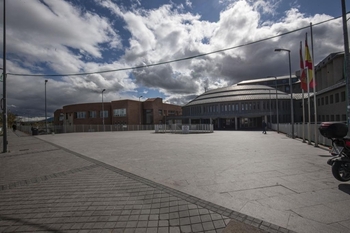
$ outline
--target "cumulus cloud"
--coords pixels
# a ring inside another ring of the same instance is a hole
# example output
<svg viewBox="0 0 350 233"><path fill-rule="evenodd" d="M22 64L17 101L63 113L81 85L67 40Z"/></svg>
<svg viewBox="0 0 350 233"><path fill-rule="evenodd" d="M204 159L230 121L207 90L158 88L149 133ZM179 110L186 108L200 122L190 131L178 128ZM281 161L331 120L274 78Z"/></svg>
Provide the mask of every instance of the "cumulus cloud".
<svg viewBox="0 0 350 233"><path fill-rule="evenodd" d="M280 47L291 50L292 66L293 71L298 69L298 62L299 41L304 40L307 29L288 33L303 27L307 27L310 22L316 24L332 17L324 14L308 15L298 9L298 5L294 4L286 12L276 12L282 0L222 0L214 3L222 7L217 21L208 21L194 11L195 5L189 0L185 0L179 5L170 1L156 8L146 8L141 0L130 1L130 7L121 5L112 0L95 0L87 1L90 7L81 5L77 2L58 0L34 0L28 1L12 0L7 2L7 28L8 72L19 74L23 73L43 74L48 73L61 74L97 71L102 72L85 75L54 77L39 77L9 76L9 90L8 102L20 109L32 109L33 114L43 115L43 102L44 80L49 79L48 87L49 109L51 113L58 108L68 104L83 102L99 102L101 90L106 89L106 100L125 98L138 99L138 93L149 93L153 90L157 90L164 95L166 101L177 104L184 104L205 90L231 85L245 79L261 78L271 75L285 75L289 72L287 54L274 52L275 48ZM331 53L343 50L341 20L335 20L313 27L315 59L316 63ZM195 56L207 53L212 54L187 60L139 69L106 73L102 71L124 69L130 67L147 65ZM288 34L268 40L264 39L284 33ZM211 52L227 48L231 49L215 53Z"/></svg>

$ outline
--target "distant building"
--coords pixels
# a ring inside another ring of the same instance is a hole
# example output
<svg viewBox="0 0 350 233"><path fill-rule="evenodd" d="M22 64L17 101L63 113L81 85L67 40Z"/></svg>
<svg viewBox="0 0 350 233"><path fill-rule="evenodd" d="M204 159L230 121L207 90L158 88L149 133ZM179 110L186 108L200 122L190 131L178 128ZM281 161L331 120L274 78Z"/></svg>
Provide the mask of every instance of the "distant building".
<svg viewBox="0 0 350 233"><path fill-rule="evenodd" d="M63 108L59 109L54 112L54 125L103 125L101 124L110 125L145 125L162 124L166 121L167 117L178 116L182 114L181 106L171 104L163 103L162 98L150 98L143 102L132 100L121 100L103 103L103 112L102 109L102 103L85 103L63 106Z"/></svg>
<svg viewBox="0 0 350 233"><path fill-rule="evenodd" d="M214 129L245 129L261 127L262 121L273 123L277 123L277 110L279 123L291 123L290 89L289 80L290 76L272 77L242 81L232 86L207 91L188 103L183 108L183 118L186 123L194 124L199 123L210 123L214 124ZM346 85L344 75L344 53L333 53L328 56L315 67L316 84L317 122L328 121L346 121ZM292 83L294 118L295 123L303 122L302 91L300 83L299 70L291 78ZM313 91L311 88L310 95L311 122L315 122L314 99ZM305 122L308 122L308 96L305 91L304 98Z"/></svg>

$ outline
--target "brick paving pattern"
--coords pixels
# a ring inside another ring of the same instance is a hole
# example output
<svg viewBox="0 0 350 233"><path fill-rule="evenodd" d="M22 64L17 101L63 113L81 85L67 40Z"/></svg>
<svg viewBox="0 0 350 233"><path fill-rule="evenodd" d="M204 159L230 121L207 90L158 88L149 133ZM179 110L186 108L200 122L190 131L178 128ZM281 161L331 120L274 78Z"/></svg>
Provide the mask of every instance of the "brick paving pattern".
<svg viewBox="0 0 350 233"><path fill-rule="evenodd" d="M21 146L18 141L14 152L0 155L0 232L99 232L170 233L203 232L213 233L224 232L231 219L237 220L255 227L261 232L292 232L287 230L216 205L137 176L103 163L41 141L33 137L17 137L16 140L25 139L27 144ZM30 142L37 143L34 150L29 146ZM15 134L10 134L9 141L14 138ZM37 150L38 146L44 150Z"/></svg>

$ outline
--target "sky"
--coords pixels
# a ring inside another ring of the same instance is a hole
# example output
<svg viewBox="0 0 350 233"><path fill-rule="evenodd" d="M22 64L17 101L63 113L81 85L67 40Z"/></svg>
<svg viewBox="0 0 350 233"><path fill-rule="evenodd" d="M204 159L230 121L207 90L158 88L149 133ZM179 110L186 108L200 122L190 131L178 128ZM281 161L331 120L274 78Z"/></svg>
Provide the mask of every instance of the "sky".
<svg viewBox="0 0 350 233"><path fill-rule="evenodd" d="M52 117L55 110L71 104L101 102L104 88L103 99L107 102L123 99L142 100L158 97L163 98L163 102L180 105L184 105L206 90L234 85L240 81L289 74L288 52L273 52L276 47L290 50L292 73L299 69L299 55L300 41L304 41L307 32L309 47L311 43L309 24L313 24L314 61L315 65L331 53L344 51L341 15L341 0L151 0L6 0L6 42L7 104L9 112L28 118L45 116L45 89L46 91L47 116ZM1 13L0 26L1 41L0 46L0 67L3 67L3 29L4 21ZM4 0L0 0L0 12L4 11ZM346 0L347 9L350 7L350 0Z"/></svg>

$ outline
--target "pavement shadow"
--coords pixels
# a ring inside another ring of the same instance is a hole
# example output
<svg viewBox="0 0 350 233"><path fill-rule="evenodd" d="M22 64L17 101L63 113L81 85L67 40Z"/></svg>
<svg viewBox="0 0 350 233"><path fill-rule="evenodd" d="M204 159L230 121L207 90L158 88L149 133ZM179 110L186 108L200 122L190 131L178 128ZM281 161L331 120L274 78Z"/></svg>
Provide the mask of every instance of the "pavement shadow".
<svg viewBox="0 0 350 233"><path fill-rule="evenodd" d="M330 154L328 155L317 155L320 157L334 157Z"/></svg>
<svg viewBox="0 0 350 233"><path fill-rule="evenodd" d="M338 189L350 195L350 184L339 184L338 187Z"/></svg>
<svg viewBox="0 0 350 233"><path fill-rule="evenodd" d="M19 222L23 224L21 225L25 225L33 228L37 228L39 230L48 231L50 232L63 233L63 231L58 230L42 224L38 224L31 222L26 221L22 219L15 218L7 216L1 216L0 214L0 221L3 220L5 220L15 222Z"/></svg>

